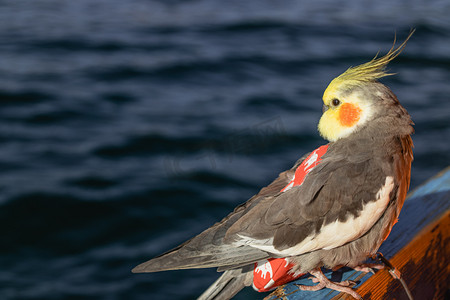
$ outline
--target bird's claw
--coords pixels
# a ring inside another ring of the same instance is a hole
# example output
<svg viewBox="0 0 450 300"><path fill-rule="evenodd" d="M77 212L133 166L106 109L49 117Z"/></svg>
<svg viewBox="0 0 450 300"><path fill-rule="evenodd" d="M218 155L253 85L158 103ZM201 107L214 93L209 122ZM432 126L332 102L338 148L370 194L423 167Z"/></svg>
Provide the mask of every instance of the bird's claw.
<svg viewBox="0 0 450 300"><path fill-rule="evenodd" d="M295 284L300 290L309 291L317 291L322 289L327 288L341 292L347 293L356 299L362 300L362 297L355 291L351 288L357 284L355 281L348 280L344 281L338 283L330 281L322 272L319 268L308 272L315 277L309 278L314 282L318 284L310 286Z"/></svg>
<svg viewBox="0 0 450 300"><path fill-rule="evenodd" d="M353 268L354 270L366 273L370 273L375 274L375 270L373 269L380 270L385 268L385 266L384 264L370 263L366 263L368 264L363 264L355 267Z"/></svg>

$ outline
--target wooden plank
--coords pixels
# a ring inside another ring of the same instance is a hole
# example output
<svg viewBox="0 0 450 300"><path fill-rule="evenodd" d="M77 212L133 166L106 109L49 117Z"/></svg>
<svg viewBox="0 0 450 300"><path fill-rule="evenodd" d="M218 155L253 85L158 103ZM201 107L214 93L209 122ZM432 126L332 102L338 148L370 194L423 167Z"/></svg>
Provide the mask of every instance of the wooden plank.
<svg viewBox="0 0 450 300"><path fill-rule="evenodd" d="M410 193L401 212L399 221L394 227L390 235L379 249L387 259L395 259L394 265L399 268L408 284L409 277L419 287L417 279L420 274L434 278L435 274L446 274L443 279L448 278L448 252L439 252L439 255L447 255L441 258L444 265L434 264L426 269L426 273L420 273L420 270L411 271L411 263L423 267L423 261L419 259L421 255L427 254L426 242L434 241L436 248L448 249L448 238L449 230L446 226L450 209L450 166ZM334 281L349 280L354 280L359 282L356 288L365 299L385 299L378 293L374 294L378 284L379 276L384 276L388 287L384 292L395 292L394 288L398 283L394 281L387 271L381 270L375 275L358 272L351 269L342 269L335 272L328 271L324 273ZM268 296L267 299L338 299L347 296L327 289L315 292L301 291L293 284L313 285L310 279L302 278L278 289ZM439 233L441 239L439 244L434 233ZM367 281L374 276L373 283ZM415 284L412 289L417 293ZM417 246L417 251L410 250ZM417 299L429 299L421 297ZM389 296L388 299L395 299Z"/></svg>
<svg viewBox="0 0 450 300"><path fill-rule="evenodd" d="M400 250L390 261L400 272L415 299L445 299L445 295L448 291L450 280L450 209L442 217L435 222L427 226L405 247ZM368 281L357 290L360 295L364 295L364 299L407 299L407 295L399 281L393 279L387 271L380 271L367 280ZM351 299L351 297L341 297L339 295L333 299Z"/></svg>

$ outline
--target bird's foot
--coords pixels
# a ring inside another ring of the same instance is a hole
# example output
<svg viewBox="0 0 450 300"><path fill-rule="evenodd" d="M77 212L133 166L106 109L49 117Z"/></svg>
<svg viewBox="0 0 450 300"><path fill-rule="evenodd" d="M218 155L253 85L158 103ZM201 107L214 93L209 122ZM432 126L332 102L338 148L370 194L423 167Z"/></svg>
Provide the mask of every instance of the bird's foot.
<svg viewBox="0 0 450 300"><path fill-rule="evenodd" d="M384 264L370 263L365 263L367 264L362 264L353 268L354 270L366 273L370 273L368 272L375 274L375 273L374 269L379 270L384 269L385 265Z"/></svg>
<svg viewBox="0 0 450 300"><path fill-rule="evenodd" d="M348 280L344 281L338 283L330 281L323 273L320 268L316 268L318 269L311 270L309 273L314 276L312 279L312 281L318 284L314 286L298 285L297 283L296 285L300 290L309 291L315 291L320 290L324 288L327 288L341 292L347 293L356 299L362 300L361 296L352 289L353 286L356 285L356 282Z"/></svg>

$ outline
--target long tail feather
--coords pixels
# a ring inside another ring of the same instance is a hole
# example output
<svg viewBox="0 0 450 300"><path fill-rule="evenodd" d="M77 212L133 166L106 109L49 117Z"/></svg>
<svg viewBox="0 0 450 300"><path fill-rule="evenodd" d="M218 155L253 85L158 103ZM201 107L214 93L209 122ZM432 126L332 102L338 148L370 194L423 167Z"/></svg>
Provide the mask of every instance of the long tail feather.
<svg viewBox="0 0 450 300"><path fill-rule="evenodd" d="M246 246L233 248L226 246L212 246L205 247L201 251L186 247L178 248L172 251L136 266L132 271L133 273L152 272L156 272L168 270L216 267L222 267L222 270L229 269L228 265L234 268L251 263L269 257L267 253L257 249Z"/></svg>
<svg viewBox="0 0 450 300"><path fill-rule="evenodd" d="M246 286L250 285L252 281L253 274L249 268L243 268L241 269L236 269L225 271L220 278L213 283L197 300L226 300L230 299L235 296L238 292Z"/></svg>

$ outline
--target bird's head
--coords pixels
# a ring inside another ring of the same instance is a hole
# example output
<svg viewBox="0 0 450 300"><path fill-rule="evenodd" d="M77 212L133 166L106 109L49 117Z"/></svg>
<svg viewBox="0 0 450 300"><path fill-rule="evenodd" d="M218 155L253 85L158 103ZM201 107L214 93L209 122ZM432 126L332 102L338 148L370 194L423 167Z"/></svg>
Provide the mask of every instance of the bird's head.
<svg viewBox="0 0 450 300"><path fill-rule="evenodd" d="M387 64L400 54L409 39L414 32L414 29L399 47L395 48L395 40L393 46L385 56L378 58L375 56L371 61L355 67L351 67L342 74L333 79L325 91L323 97L323 114L320 120L318 127L321 136L330 141L333 142L350 135L371 120L382 113L383 101L388 101L390 89L378 82L378 79L385 76L393 75L385 71Z"/></svg>

